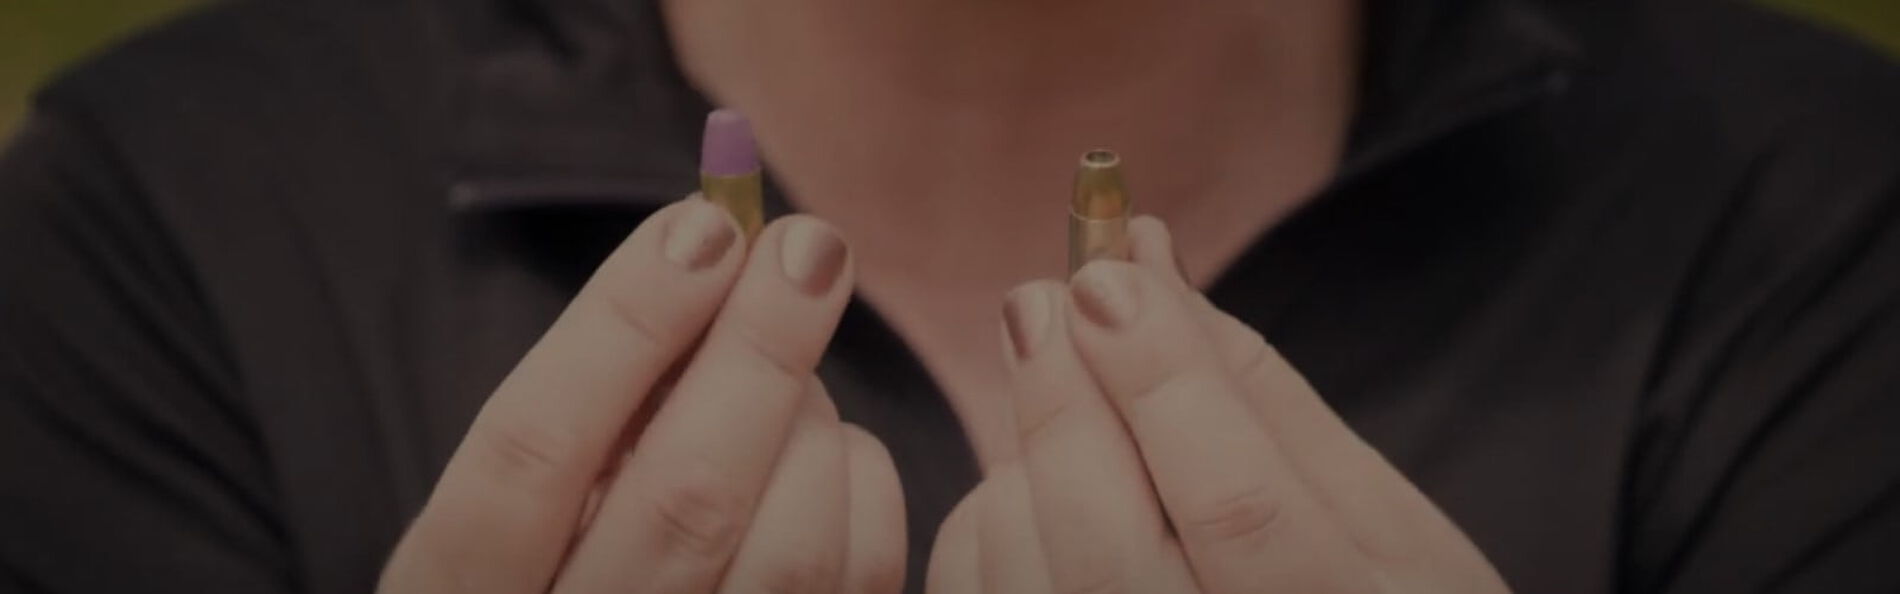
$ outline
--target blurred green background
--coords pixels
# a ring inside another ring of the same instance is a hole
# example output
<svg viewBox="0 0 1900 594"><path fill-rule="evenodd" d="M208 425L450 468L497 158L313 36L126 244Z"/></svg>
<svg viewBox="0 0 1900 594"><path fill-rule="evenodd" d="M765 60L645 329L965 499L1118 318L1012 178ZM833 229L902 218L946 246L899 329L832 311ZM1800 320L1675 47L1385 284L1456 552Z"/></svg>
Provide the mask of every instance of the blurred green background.
<svg viewBox="0 0 1900 594"><path fill-rule="evenodd" d="M31 92L60 67L133 30L204 0L0 0L0 138L4 136L27 106ZM1858 34L1900 57L1900 0L1760 0L1837 28Z"/></svg>

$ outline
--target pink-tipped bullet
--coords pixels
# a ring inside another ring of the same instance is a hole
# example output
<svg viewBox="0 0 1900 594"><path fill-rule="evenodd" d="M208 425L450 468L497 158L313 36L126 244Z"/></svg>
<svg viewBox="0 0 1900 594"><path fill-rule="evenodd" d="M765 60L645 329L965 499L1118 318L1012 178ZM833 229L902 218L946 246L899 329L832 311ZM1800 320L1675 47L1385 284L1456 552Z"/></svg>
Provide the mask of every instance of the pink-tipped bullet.
<svg viewBox="0 0 1900 594"><path fill-rule="evenodd" d="M708 115L704 131L700 169L701 193L704 198L726 209L749 237L756 237L764 222L764 215L761 166L753 134L746 118L734 110L718 109Z"/></svg>
<svg viewBox="0 0 1900 594"><path fill-rule="evenodd" d="M722 108L711 112L707 117L704 130L700 168L703 174L717 176L740 176L759 172L760 166L754 136L747 118L736 111Z"/></svg>

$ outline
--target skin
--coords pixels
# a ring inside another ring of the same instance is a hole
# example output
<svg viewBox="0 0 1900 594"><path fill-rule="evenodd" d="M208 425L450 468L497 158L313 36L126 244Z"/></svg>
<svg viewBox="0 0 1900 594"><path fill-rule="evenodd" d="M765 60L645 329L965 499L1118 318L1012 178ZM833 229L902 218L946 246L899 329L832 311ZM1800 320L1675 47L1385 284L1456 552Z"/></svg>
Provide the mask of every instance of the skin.
<svg viewBox="0 0 1900 594"><path fill-rule="evenodd" d="M629 236L487 402L387 565L378 590L393 593L894 592L903 584L904 504L889 455L870 435L839 421L813 371L854 289L873 300L946 387L987 465L985 480L942 525L927 581L932 592L1503 592L1503 582L1456 526L1346 426L1257 333L1211 307L1184 278L1215 271L1330 176L1351 110L1352 4L1316 0L1180 3L1151 0L980 2L937 0L697 0L664 4L687 73L718 100L751 114L767 156L808 213L775 221L749 246L717 208L693 197L662 210ZM1195 228L1194 240L1177 246L1155 217L1133 223L1134 262L1094 262L1067 281L1028 281L1061 266L1060 226L1066 171L1077 148L1110 143L1143 168L1134 189L1149 209ZM1005 321L993 306L1007 292Z"/></svg>
<svg viewBox="0 0 1900 594"><path fill-rule="evenodd" d="M902 586L905 536L901 492L889 456L869 434L841 422L812 373L851 291L851 265L829 225L810 217L789 217L766 227L750 250L721 209L692 197L658 212L626 239L484 405L423 509L394 552L378 586L383 593L754 592L891 592ZM820 269L835 270L817 291L798 279Z"/></svg>
<svg viewBox="0 0 1900 594"><path fill-rule="evenodd" d="M1177 273L1166 227L1146 216L1133 224L1135 262L1094 261L1066 284L1050 281L1027 284L1011 293L1010 347L1015 410L1019 416L1023 457L993 467L987 479L952 512L939 534L927 584L933 593L996 592L1150 592L1177 593L1310 592L1501 593L1509 590L1475 546L1400 473L1354 434L1259 334L1210 305ZM1121 322L1104 322L1099 301L1123 302Z"/></svg>
<svg viewBox="0 0 1900 594"><path fill-rule="evenodd" d="M749 255L725 214L693 197L657 214L627 239L485 405L428 502L391 557L380 592L894 592L902 586L904 529L901 492L888 455L870 435L840 423L811 368L821 355L851 286L848 257L839 254L832 279L813 287L814 237L836 242L828 226L808 216L770 224ZM1003 333L1023 456L996 465L941 526L927 581L930 592L1321 592L1492 593L1509 591L1485 558L1437 508L1348 428L1260 336L1201 297L1180 275L1170 236L1158 219L1143 216L1131 223L1133 262L1094 261L1069 280L1031 282L1009 293ZM681 259L678 236L726 236L732 245Z"/></svg>
<svg viewBox="0 0 1900 594"><path fill-rule="evenodd" d="M993 343L999 296L1018 284L1065 271L1064 220L1074 161L1086 149L1105 146L1122 153L1141 210L1195 231L1179 251L1193 278L1212 278L1261 233L1329 180L1344 143L1357 78L1357 7L1351 0L1009 0L662 0L677 57L692 82L721 104L748 113L776 176L802 211L826 218L857 248L860 292L907 343L947 394L986 463L1013 456L1015 437L1006 400L1007 370Z"/></svg>

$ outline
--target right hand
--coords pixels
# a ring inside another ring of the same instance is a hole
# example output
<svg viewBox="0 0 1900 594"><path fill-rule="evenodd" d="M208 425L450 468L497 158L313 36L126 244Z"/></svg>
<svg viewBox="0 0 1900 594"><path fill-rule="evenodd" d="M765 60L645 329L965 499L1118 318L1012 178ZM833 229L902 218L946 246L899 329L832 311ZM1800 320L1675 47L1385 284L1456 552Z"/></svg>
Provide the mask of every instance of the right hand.
<svg viewBox="0 0 1900 594"><path fill-rule="evenodd" d="M420 514L397 546L378 584L382 594L465 593L511 594L625 592L895 592L903 582L905 547L903 504L894 468L884 447L862 429L842 424L813 375L853 286L848 250L830 226L808 216L786 217L765 228L751 251L722 210L696 197L658 211L628 237L485 403Z"/></svg>

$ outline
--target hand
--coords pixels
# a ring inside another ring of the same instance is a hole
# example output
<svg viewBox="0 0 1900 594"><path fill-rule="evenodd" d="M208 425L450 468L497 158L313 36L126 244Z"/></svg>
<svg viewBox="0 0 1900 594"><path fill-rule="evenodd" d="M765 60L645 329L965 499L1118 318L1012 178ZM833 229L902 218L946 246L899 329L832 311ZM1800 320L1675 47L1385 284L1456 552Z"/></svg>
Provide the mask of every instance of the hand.
<svg viewBox="0 0 1900 594"><path fill-rule="evenodd" d="M618 248L485 404L384 571L378 590L387 594L455 593L734 592L892 592L901 587L905 545L902 502L894 468L883 447L863 430L841 424L811 373L835 327L852 285L848 250L828 226L810 217L790 216L766 228L748 257L742 236L718 208L696 197L668 207L651 217Z"/></svg>
<svg viewBox="0 0 1900 594"><path fill-rule="evenodd" d="M1399 473L1351 431L1289 365L1246 325L1216 310L1177 275L1166 231L1158 220L1142 217L1132 225L1134 262L1091 262L1065 286L1050 281L1032 283L1012 293L1006 311L1022 460L991 469L986 481L958 506L940 531L928 580L932 592L1205 592L1209 593L1316 592L1492 593L1508 591L1492 567L1458 529Z"/></svg>

